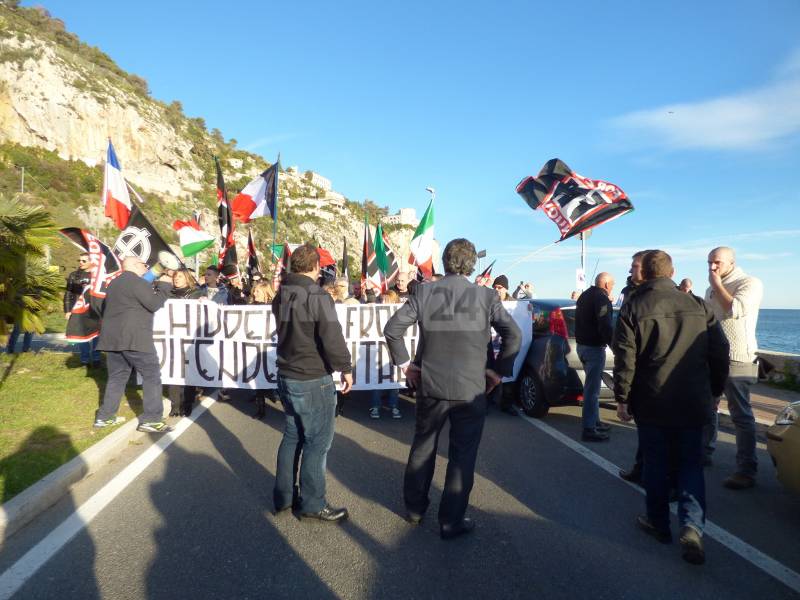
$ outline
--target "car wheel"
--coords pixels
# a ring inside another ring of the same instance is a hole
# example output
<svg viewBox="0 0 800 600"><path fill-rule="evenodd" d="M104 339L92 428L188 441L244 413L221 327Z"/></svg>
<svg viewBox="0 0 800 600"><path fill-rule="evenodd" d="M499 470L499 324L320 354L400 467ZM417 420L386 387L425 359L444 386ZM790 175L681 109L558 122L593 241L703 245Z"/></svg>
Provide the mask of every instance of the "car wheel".
<svg viewBox="0 0 800 600"><path fill-rule="evenodd" d="M545 398L542 387L538 380L531 374L524 374L519 383L519 396L520 404L524 412L531 417L542 418L548 413L549 406Z"/></svg>

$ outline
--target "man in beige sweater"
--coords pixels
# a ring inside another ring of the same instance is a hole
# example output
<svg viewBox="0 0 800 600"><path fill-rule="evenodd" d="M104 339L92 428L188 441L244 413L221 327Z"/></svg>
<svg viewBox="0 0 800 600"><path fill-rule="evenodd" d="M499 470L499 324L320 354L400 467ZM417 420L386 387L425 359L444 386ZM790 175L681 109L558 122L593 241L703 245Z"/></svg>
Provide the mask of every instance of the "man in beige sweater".
<svg viewBox="0 0 800 600"><path fill-rule="evenodd" d="M757 349L756 330L759 309L763 295L763 286L760 280L747 274L736 264L734 250L728 247L717 247L710 252L708 258L710 285L706 292L705 299L710 305L728 340L730 347L730 372L725 387L725 393L731 417L735 427L737 451L737 471L724 481L724 486L731 489L746 489L754 486L757 467L755 421L750 402L750 386L756 382L758 369L755 362ZM716 436L716 415L714 415L714 427L707 437L707 448L713 448L713 440Z"/></svg>

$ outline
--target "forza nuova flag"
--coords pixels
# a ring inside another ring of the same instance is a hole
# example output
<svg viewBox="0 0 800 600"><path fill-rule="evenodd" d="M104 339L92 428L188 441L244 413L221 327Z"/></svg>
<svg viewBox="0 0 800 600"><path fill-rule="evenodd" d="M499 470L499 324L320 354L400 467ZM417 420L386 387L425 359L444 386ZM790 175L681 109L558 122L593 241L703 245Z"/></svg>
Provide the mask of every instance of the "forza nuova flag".
<svg viewBox="0 0 800 600"><path fill-rule="evenodd" d="M410 251L408 263L416 266L425 279L430 279L433 274L434 215L433 208L433 200L431 200L418 226L410 243Z"/></svg>
<svg viewBox="0 0 800 600"><path fill-rule="evenodd" d="M228 200L221 168L218 157L215 156L216 178L216 190L218 205L218 219L220 230L220 239L219 266L223 272L230 271L234 266L238 273L238 262L233 233L234 229L234 222L231 209Z"/></svg>
<svg viewBox="0 0 800 600"><path fill-rule="evenodd" d="M99 335L101 309L103 300L106 296L106 290L109 282L122 272L119 261L110 248L88 231L78 228L63 228L58 231L83 252L88 253L91 265L90 276L90 281L76 301L75 305L71 308L65 336L70 342L81 342L91 340Z"/></svg>
<svg viewBox="0 0 800 600"><path fill-rule="evenodd" d="M268 215L274 219L278 190L278 162L266 170L245 186L240 193L235 196L231 204L232 216L245 223L256 218Z"/></svg>
<svg viewBox="0 0 800 600"><path fill-rule="evenodd" d="M184 257L188 257L193 256L214 243L214 237L202 230L195 219L191 219L188 221L182 221L178 220L174 221L172 227L178 233L181 250Z"/></svg>
<svg viewBox="0 0 800 600"><path fill-rule="evenodd" d="M104 214L113 220L118 229L123 230L127 225L132 207L126 181L122 174L121 167L110 139L109 138L104 174L103 194Z"/></svg>
<svg viewBox="0 0 800 600"><path fill-rule="evenodd" d="M634 207L623 190L614 184L605 181L589 179L573 171L561 159L551 159L542 168L537 177L528 176L518 184L516 191L533 210L541 209L557 226L561 234L561 241L632 211Z"/></svg>

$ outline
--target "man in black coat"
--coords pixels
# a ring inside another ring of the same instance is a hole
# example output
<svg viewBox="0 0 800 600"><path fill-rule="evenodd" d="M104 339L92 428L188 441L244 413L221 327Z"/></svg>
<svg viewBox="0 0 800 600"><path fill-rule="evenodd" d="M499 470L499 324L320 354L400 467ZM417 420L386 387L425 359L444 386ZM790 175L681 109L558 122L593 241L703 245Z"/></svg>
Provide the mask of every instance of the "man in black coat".
<svg viewBox="0 0 800 600"><path fill-rule="evenodd" d="M614 285L614 277L608 273L604 272L597 275L594 285L583 292L577 300L576 309L576 324L575 333L578 355L584 367L584 382L582 416L582 440L594 442L608 440L610 427L599 420L599 394L606 361L606 346L610 344L613 331L613 309L610 298Z"/></svg>
<svg viewBox="0 0 800 600"><path fill-rule="evenodd" d="M139 418L138 430L153 433L164 433L172 430L163 420L163 405L160 366L153 339L153 314L164 305L172 288L171 283L161 281L151 284L141 278L149 269L138 257L128 257L123 260L123 272L109 284L103 308L103 317L98 345L98 349L106 352L108 378L102 404L96 415L94 426L100 428L123 422L124 418L115 416L132 369L141 376L143 383L143 411Z"/></svg>
<svg viewBox="0 0 800 600"><path fill-rule="evenodd" d="M669 515L670 469L677 468L678 513L680 528L680 539L684 559L693 564L701 564L705 557L701 538L705 521L705 496L702 429L711 417L712 398L721 394L728 372L728 343L711 309L699 298L679 291L671 279L674 273L671 257L661 250L653 250L643 256L642 269L645 281L620 310L612 345L615 357L614 382L619 418L626 422L635 417L639 435L639 444L644 456L643 482L646 492L647 514L638 518L638 526L663 543L671 542Z"/></svg>
<svg viewBox="0 0 800 600"><path fill-rule="evenodd" d="M305 243L292 253L292 272L285 274L271 308L276 319L278 340L277 354L278 392L285 411L284 435L278 450L273 500L276 514L295 507L299 509L301 519L310 518L328 522L343 522L349 514L345 508L333 508L326 502L326 458L334 437L334 423L337 401L332 372L341 372L342 393L347 395L353 384L351 360L332 298L317 283L320 271L319 256L314 246ZM301 453L299 490L296 470Z"/></svg>
<svg viewBox="0 0 800 600"><path fill-rule="evenodd" d="M78 267L75 271L71 272L67 278L63 300L63 308L65 315L65 319L69 320L72 310L76 303L83 293L86 286L90 284L91 280L91 270L92 266L89 254L84 252L80 254L78 261ZM99 365L100 359L100 352L96 350L97 342L97 337L91 341L78 343L81 364L89 367Z"/></svg>
<svg viewBox="0 0 800 600"><path fill-rule="evenodd" d="M477 257L474 245L466 239L454 239L445 247L443 259L446 276L438 281L417 286L415 292L385 325L384 333L393 363L402 367L410 387L416 388L416 428L404 479L404 498L410 524L419 524L429 504L429 490L434 471L439 432L449 418L450 436L446 480L438 515L442 539L450 539L473 529L474 521L464 518L474 477L474 468L486 413L486 392L501 382L501 376L511 375L521 340L520 330L502 305L496 291L470 283L467 278L473 272ZM415 323L419 323L420 343L412 364L403 339L405 331ZM489 370L491 326L502 337L502 346L498 358Z"/></svg>

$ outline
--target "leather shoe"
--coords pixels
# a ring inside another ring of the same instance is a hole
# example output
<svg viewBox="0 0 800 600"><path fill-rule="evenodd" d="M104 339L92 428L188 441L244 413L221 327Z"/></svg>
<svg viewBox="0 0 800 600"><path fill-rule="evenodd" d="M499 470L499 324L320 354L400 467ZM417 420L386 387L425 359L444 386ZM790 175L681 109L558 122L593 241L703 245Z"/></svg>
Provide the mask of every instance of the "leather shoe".
<svg viewBox="0 0 800 600"><path fill-rule="evenodd" d="M631 469L627 470L620 470L618 474L624 480L641 486L642 478L642 471L641 467L636 463Z"/></svg>
<svg viewBox="0 0 800 600"><path fill-rule="evenodd" d="M441 525L440 532L441 539L446 540L450 540L462 535L470 533L475 528L475 523L472 519L464 518L461 522L455 525Z"/></svg>
<svg viewBox="0 0 800 600"><path fill-rule="evenodd" d="M595 429L584 429L581 438L582 442L583 441L595 442L606 441L610 438L607 432L602 432Z"/></svg>
<svg viewBox="0 0 800 600"><path fill-rule="evenodd" d="M637 526L649 535L653 536L658 541L663 544L670 544L672 541L672 533L668 530L662 530L653 525L649 518L645 515L641 515L637 517Z"/></svg>
<svg viewBox="0 0 800 600"><path fill-rule="evenodd" d="M315 513L302 513L299 515L300 519L314 519L326 522L330 522L333 523L345 521L349 516L346 508L334 508L328 505L326 505L323 509Z"/></svg>
<svg viewBox="0 0 800 600"><path fill-rule="evenodd" d="M738 490L751 488L755 486L755 481L754 477L740 473L735 473L723 481L723 486L729 489Z"/></svg>
<svg viewBox="0 0 800 600"><path fill-rule="evenodd" d="M702 539L699 533L692 526L685 526L681 528L679 540L682 550L682 558L691 564L700 565L705 563L705 556Z"/></svg>
<svg viewBox="0 0 800 600"><path fill-rule="evenodd" d="M607 423L598 420L596 424L595 429L600 432L608 432L611 430L611 426Z"/></svg>

